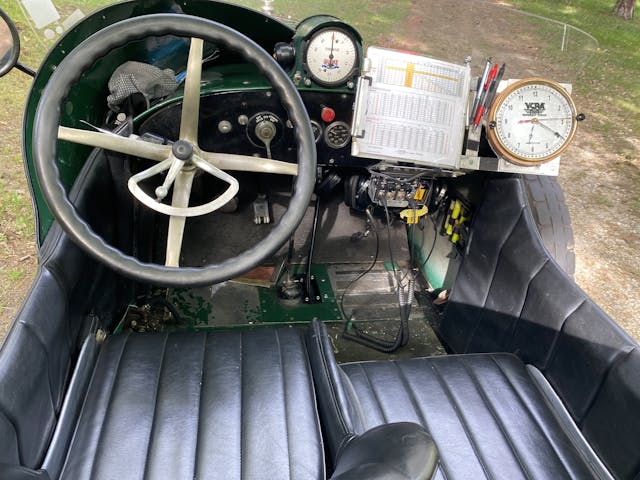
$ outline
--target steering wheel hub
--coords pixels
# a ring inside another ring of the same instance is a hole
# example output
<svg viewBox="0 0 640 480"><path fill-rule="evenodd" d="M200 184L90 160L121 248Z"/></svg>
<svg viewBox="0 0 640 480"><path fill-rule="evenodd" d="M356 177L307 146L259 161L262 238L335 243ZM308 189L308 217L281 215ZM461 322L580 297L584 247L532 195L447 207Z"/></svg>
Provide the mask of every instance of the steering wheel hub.
<svg viewBox="0 0 640 480"><path fill-rule="evenodd" d="M192 158L194 151L193 145L189 142L185 140L179 140L172 144L172 152L175 157L179 160L184 161L188 161Z"/></svg>

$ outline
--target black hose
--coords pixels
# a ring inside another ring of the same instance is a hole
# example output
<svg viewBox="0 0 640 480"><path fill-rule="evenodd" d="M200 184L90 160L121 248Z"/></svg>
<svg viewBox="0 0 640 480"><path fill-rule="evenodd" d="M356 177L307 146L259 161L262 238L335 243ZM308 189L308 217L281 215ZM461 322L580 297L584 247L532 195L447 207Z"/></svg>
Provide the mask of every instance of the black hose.
<svg viewBox="0 0 640 480"><path fill-rule="evenodd" d="M350 340L381 352L386 353L391 353L407 344L409 339L409 331L408 322L413 299L414 280L412 276L409 281L406 299L399 287L398 291L400 303L400 326L394 340L387 340L381 339L363 332L355 325L351 326L355 333L348 332L346 326L343 333L343 337Z"/></svg>
<svg viewBox="0 0 640 480"><path fill-rule="evenodd" d="M351 322L347 321L343 333L343 337L347 339L384 353L391 353L408 343L409 337L409 329L408 322L414 295L414 288L415 280L413 276L410 277L408 285L408 292L405 298L398 273L397 272L391 248L390 239L391 234L389 225L390 221L388 210L385 205L389 251L395 278L397 283L399 302L400 325L394 340L387 340L381 339L363 332L354 323L352 326L353 334L346 329ZM373 226L374 220L371 212L367 209L367 214ZM376 229L376 238L377 242L376 253L376 261L378 253L378 238ZM365 273L371 270L375 264L375 259L372 265ZM364 274L361 274L355 281L359 280ZM352 285L350 284L347 289Z"/></svg>

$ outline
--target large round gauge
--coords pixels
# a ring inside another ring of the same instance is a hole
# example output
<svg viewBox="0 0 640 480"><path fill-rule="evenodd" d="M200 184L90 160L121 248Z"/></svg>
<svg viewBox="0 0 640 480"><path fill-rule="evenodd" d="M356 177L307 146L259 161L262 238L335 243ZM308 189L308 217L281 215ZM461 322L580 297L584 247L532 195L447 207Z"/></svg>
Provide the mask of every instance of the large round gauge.
<svg viewBox="0 0 640 480"><path fill-rule="evenodd" d="M333 27L328 27L316 31L309 40L306 46L304 60L309 76L319 84L326 86L334 86L344 83L352 74L354 70L358 65L358 50L354 38L344 30Z"/></svg>
<svg viewBox="0 0 640 480"><path fill-rule="evenodd" d="M529 166L545 163L560 155L570 144L575 134L577 123L575 106L568 92L560 84L543 79L533 78L517 81L506 88L493 103L488 114L487 140L498 155L515 164Z"/></svg>

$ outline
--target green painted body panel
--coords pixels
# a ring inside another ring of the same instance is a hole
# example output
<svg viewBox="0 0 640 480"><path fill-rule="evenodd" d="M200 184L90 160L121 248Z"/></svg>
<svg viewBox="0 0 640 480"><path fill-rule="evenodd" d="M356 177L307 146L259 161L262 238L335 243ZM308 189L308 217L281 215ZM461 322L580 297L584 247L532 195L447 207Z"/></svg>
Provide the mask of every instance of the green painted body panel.
<svg viewBox="0 0 640 480"><path fill-rule="evenodd" d="M408 229L408 239L415 257L415 263L420 269L424 277L428 282L430 287L436 290L450 289L452 287L460 265L461 257L454 244L450 242L449 237L437 233L430 220L424 223L424 229Z"/></svg>
<svg viewBox="0 0 640 480"><path fill-rule="evenodd" d="M291 28L275 19L266 17L259 12L231 4L204 0L191 0L178 3L169 0L139 1L134 0L111 5L85 18L66 33L59 43L55 45L44 60L35 78L26 104L23 128L23 147L25 167L28 174L35 206L37 227L37 244L42 244L53 222L53 218L42 196L33 166L33 128L37 105L48 80L57 66L69 52L94 32L116 22L133 17L153 13L182 12L218 21L245 34L268 50L278 41L290 42L294 32ZM113 52L108 56L98 61L83 77L79 84L74 88L62 110L61 125L81 128L80 119L95 125L102 125L107 112L106 100L108 78L118 65L130 59L149 62L147 45L139 40ZM70 188L92 148L59 142L58 163L63 184ZM181 69L186 61L186 49L183 56L181 50L161 59L153 58L154 63L162 68ZM235 79L229 86L221 85L217 88L245 88ZM254 81L253 77L244 80Z"/></svg>
<svg viewBox="0 0 640 480"><path fill-rule="evenodd" d="M179 312L184 322L178 329L196 330L218 328L226 329L230 328L276 324L307 323L315 318L325 321L342 321L342 316L329 277L326 266L313 264L311 274L315 277L322 302L313 304L288 302L279 298L276 287L259 286L238 282L228 282L215 286L192 289L171 289L168 295L168 300ZM293 274L303 273L307 265L292 265Z"/></svg>
<svg viewBox="0 0 640 480"><path fill-rule="evenodd" d="M259 293L262 322L271 323L296 323L300 322L307 323L314 319L325 321L341 321L342 317L339 306L334 294L326 267L314 264L311 268L312 275L315 277L322 302L313 304L302 304L288 305L278 298L275 288L261 289ZM293 265L294 273L304 273L306 265Z"/></svg>

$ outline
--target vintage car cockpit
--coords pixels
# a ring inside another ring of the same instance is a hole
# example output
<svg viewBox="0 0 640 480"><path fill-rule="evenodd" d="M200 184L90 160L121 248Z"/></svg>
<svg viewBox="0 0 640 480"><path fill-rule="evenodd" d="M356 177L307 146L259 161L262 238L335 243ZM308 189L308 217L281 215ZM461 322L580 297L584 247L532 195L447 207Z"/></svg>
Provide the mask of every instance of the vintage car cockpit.
<svg viewBox="0 0 640 480"><path fill-rule="evenodd" d="M24 117L24 160L36 211L40 270L0 354L0 477L10 479L172 478L269 479L637 478L640 466L637 448L640 356L636 344L573 282L573 253L566 238L547 234L539 220L563 155L584 119L571 98L571 80L560 66L557 79L540 78L520 53L493 58L445 44L443 53L405 51L391 39L380 47L368 44L355 26L332 15L316 14L295 22L234 4L204 0L123 1L66 25L35 74ZM551 42L552 32L510 10L500 10L494 21L523 21L523 33ZM474 8L500 8L469 0ZM490 48L476 40L472 50ZM434 32L454 27L433 24Z"/></svg>

